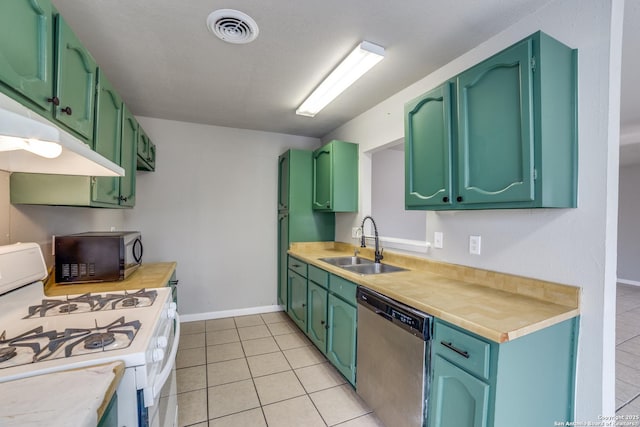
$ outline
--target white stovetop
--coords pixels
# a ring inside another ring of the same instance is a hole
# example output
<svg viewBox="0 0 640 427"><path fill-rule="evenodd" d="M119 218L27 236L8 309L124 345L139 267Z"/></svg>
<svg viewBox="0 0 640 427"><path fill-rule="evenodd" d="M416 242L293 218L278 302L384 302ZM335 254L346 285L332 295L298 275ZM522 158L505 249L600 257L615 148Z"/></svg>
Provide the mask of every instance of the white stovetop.
<svg viewBox="0 0 640 427"><path fill-rule="evenodd" d="M39 304L45 296L42 282L37 282L0 296L0 334L4 331L7 337L14 337L39 326L46 330L56 329L92 327L97 319L100 326L108 324L124 316L127 321L138 320L142 323L133 341L128 347L121 349L42 361L4 368L0 368L0 383L26 377L45 374L62 370L80 368L115 361L123 361L126 367L139 366L146 364L146 352L150 345L160 312L163 310L164 302L170 300L170 288L154 288L158 293L155 303L149 307L92 312L23 319L28 313L28 306Z"/></svg>

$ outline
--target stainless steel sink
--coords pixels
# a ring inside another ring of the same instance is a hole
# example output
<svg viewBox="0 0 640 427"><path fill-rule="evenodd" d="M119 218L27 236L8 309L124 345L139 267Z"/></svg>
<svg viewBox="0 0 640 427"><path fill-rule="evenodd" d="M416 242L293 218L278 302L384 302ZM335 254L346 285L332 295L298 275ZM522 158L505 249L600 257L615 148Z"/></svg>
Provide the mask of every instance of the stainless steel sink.
<svg viewBox="0 0 640 427"><path fill-rule="evenodd" d="M320 260L339 267L351 266L360 265L369 265L374 263L373 261L363 258L356 256L346 256L342 257L338 257L322 258Z"/></svg>
<svg viewBox="0 0 640 427"><path fill-rule="evenodd" d="M378 274L395 272L400 271L405 271L406 269L386 264L379 263L363 258L355 256L347 256L343 257L338 257L322 258L319 260L352 272L365 275L372 274Z"/></svg>
<svg viewBox="0 0 640 427"><path fill-rule="evenodd" d="M376 274L389 273L401 271L405 271L406 269L386 264L378 263L372 263L370 264L353 265L347 266L342 266L342 268L361 274L367 275L368 274Z"/></svg>

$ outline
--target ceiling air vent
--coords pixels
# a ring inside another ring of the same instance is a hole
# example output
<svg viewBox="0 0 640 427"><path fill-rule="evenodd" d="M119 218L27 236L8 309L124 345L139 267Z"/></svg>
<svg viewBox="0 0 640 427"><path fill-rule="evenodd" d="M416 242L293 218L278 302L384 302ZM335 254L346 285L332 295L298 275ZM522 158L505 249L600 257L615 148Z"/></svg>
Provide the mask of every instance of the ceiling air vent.
<svg viewBox="0 0 640 427"><path fill-rule="evenodd" d="M212 12L207 19L207 25L210 31L223 41L236 44L243 44L251 42L258 36L259 30L255 21L249 16L242 12L231 9L222 9Z"/></svg>

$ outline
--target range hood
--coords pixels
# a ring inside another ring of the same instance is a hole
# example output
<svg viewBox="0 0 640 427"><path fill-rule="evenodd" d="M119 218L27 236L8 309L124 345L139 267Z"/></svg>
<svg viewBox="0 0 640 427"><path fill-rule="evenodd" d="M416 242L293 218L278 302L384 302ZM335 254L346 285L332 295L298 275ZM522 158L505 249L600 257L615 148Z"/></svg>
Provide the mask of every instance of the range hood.
<svg viewBox="0 0 640 427"><path fill-rule="evenodd" d="M15 172L93 176L124 176L125 172L123 168L112 162L91 149L88 145L7 96L0 92L0 170Z"/></svg>

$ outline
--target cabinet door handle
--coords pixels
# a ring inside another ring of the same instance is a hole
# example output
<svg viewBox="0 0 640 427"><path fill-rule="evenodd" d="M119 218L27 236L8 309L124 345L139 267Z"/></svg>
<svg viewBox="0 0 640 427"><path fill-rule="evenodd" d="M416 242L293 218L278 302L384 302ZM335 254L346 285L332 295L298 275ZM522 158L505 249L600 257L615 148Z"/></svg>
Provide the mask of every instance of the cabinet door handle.
<svg viewBox="0 0 640 427"><path fill-rule="evenodd" d="M457 196L456 200L458 201L456 202L461 202L463 201L463 197L461 196Z"/></svg>
<svg viewBox="0 0 640 427"><path fill-rule="evenodd" d="M292 267L297 268L301 266L298 264L292 264Z"/></svg>
<svg viewBox="0 0 640 427"><path fill-rule="evenodd" d="M304 303L303 302L302 307L306 307L306 304Z"/></svg>
<svg viewBox="0 0 640 427"><path fill-rule="evenodd" d="M66 106L68 107L65 107L60 110L61 112L66 114L70 116L72 115L72 110L70 106Z"/></svg>
<svg viewBox="0 0 640 427"><path fill-rule="evenodd" d="M463 357L467 359L471 357L470 356L468 352L460 349L456 347L450 342L441 341L440 343L447 348L457 353Z"/></svg>
<svg viewBox="0 0 640 427"><path fill-rule="evenodd" d="M445 196L442 198L442 200L444 203L448 203L449 201L449 197Z"/></svg>
<svg viewBox="0 0 640 427"><path fill-rule="evenodd" d="M58 97L54 96L54 97L47 98L47 102L54 104L56 106L58 106L60 102Z"/></svg>
<svg viewBox="0 0 640 427"><path fill-rule="evenodd" d="M323 320L321 320L320 323L322 325L324 325L326 322Z"/></svg>

